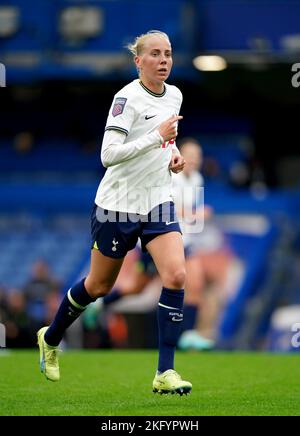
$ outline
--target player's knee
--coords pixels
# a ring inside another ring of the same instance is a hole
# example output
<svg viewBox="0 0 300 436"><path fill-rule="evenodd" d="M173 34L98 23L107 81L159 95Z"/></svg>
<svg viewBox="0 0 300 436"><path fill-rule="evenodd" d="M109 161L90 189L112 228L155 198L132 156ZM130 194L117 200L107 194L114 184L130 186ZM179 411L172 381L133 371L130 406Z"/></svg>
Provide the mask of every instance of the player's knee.
<svg viewBox="0 0 300 436"><path fill-rule="evenodd" d="M184 267L178 267L178 268L168 271L163 281L165 284L165 286L171 289L180 289L184 288L186 276L186 272Z"/></svg>
<svg viewBox="0 0 300 436"><path fill-rule="evenodd" d="M89 281L85 283L86 288L88 292L91 297L96 299L96 298L105 296L106 295L110 292L112 288L112 284L111 283L103 282L97 282Z"/></svg>
<svg viewBox="0 0 300 436"><path fill-rule="evenodd" d="M130 289L131 290L126 293L134 295L141 293L143 289L143 287L142 287L137 284L137 285L134 286Z"/></svg>

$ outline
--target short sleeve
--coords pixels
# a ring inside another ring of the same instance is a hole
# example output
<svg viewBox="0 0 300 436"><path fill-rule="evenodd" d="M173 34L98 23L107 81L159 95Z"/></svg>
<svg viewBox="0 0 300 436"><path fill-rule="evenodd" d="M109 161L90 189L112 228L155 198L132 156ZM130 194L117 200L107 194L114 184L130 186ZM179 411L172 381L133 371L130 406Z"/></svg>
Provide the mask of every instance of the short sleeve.
<svg viewBox="0 0 300 436"><path fill-rule="evenodd" d="M135 114L133 105L131 101L128 97L117 94L115 97L110 109L105 129L105 131L110 130L116 130L125 133L127 136L129 132L133 123Z"/></svg>

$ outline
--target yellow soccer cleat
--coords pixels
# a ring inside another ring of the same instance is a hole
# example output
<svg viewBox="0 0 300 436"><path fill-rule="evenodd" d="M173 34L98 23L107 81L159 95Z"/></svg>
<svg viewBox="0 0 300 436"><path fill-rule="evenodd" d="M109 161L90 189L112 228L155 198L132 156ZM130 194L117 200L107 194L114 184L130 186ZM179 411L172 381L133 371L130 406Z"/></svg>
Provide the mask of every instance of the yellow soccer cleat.
<svg viewBox="0 0 300 436"><path fill-rule="evenodd" d="M169 393L173 394L177 393L181 396L184 394L189 394L192 389L192 385L190 382L182 380L180 375L173 369L170 369L160 374L156 374L156 375L153 381L153 393L167 394Z"/></svg>
<svg viewBox="0 0 300 436"><path fill-rule="evenodd" d="M60 379L60 375L58 357L59 348L57 347L50 346L45 342L44 337L45 333L48 327L42 327L37 333L38 343L40 351L40 366L41 372L43 372L48 380L54 381L58 381Z"/></svg>

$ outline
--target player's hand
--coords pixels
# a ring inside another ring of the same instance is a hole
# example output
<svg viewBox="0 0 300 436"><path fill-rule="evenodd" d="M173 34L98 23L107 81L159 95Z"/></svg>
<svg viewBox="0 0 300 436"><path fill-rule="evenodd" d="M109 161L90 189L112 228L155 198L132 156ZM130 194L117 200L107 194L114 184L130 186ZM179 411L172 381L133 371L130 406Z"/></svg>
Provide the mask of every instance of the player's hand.
<svg viewBox="0 0 300 436"><path fill-rule="evenodd" d="M178 133L177 129L178 121L182 119L183 117L178 115L174 115L162 123L161 124L158 129L159 132L161 136L165 142L170 140L176 138Z"/></svg>
<svg viewBox="0 0 300 436"><path fill-rule="evenodd" d="M177 173L181 172L183 170L185 163L183 156L177 154L173 154L169 165L169 168L172 172Z"/></svg>

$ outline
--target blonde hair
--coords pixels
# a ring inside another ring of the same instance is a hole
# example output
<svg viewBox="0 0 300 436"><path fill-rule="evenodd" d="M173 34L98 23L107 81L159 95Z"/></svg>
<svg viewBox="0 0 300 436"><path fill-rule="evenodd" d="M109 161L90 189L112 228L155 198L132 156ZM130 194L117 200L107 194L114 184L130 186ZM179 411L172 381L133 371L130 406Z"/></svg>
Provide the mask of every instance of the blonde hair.
<svg viewBox="0 0 300 436"><path fill-rule="evenodd" d="M157 30L151 30L146 33L140 35L135 38L134 42L127 45L126 47L133 55L134 56L140 55L142 52L146 41L149 37L153 36L157 36L165 38L170 44L170 42L169 38L167 34L161 31Z"/></svg>

